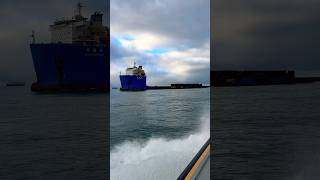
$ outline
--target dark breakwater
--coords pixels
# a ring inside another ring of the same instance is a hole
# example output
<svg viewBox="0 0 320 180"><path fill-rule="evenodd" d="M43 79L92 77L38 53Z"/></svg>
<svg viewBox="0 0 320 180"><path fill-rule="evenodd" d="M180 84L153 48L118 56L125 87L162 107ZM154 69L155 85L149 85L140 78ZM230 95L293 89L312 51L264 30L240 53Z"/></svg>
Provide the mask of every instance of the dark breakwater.
<svg viewBox="0 0 320 180"><path fill-rule="evenodd" d="M150 90L166 89L186 89L201 88L206 88L210 87L202 84L172 84L169 86L147 86L147 89Z"/></svg>
<svg viewBox="0 0 320 180"><path fill-rule="evenodd" d="M310 83L320 81L320 77L296 77L295 75L295 71L292 71L281 70L277 71L211 71L211 85L216 87L223 86L247 86L266 85L285 84L289 84Z"/></svg>

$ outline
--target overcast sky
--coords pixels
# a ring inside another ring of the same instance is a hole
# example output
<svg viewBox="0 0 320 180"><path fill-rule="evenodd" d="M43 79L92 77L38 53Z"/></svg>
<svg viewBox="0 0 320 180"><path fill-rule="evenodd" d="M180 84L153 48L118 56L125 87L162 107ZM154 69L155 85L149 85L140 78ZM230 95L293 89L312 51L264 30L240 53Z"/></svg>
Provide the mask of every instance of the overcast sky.
<svg viewBox="0 0 320 180"><path fill-rule="evenodd" d="M319 71L320 67L320 32L320 1L314 0L241 0L234 1L228 0L214 0L211 7L212 17L211 21L212 27L212 41L214 50L211 55L212 61L212 66L216 69L292 69L299 72L308 71Z"/></svg>
<svg viewBox="0 0 320 180"><path fill-rule="evenodd" d="M117 82L119 73L135 61L139 64L145 66L149 83L194 82L204 82L208 80L209 36L209 0L111 0L111 7L111 81ZM213 67L217 69L293 69L299 71L320 71L320 53L319 49L320 33L320 1L312 0L240 0L236 1L224 0L213 0L211 4L212 46L214 50L211 55ZM74 8L78 0L34 0L30 1L24 0L0 0L0 26L0 81L24 81L33 82L35 78L29 46L31 30L35 30L37 42L47 42L49 38L48 26L56 19L65 16L73 16ZM84 14L89 15L96 10L107 11L109 4L107 0L82 0L85 6Z"/></svg>
<svg viewBox="0 0 320 180"><path fill-rule="evenodd" d="M208 83L210 70L210 0L111 0L110 9L111 15L110 19L111 33L111 85L119 86L119 74L121 70L123 74L128 66L132 66L134 61L139 65L143 66L147 75L147 81L149 85L166 85L172 83Z"/></svg>
<svg viewBox="0 0 320 180"><path fill-rule="evenodd" d="M30 35L33 29L36 33L36 42L48 42L50 37L48 30L48 26L53 23L53 21L62 17L69 17L73 16L76 5L80 0L10 0L0 0L0 22L1 26L0 31L0 82L15 81L23 81L30 82L35 81L35 76L29 45L31 41ZM90 15L95 11L100 11L105 14L104 21L106 25L109 23L109 0L81 0L84 6L83 13L86 17Z"/></svg>

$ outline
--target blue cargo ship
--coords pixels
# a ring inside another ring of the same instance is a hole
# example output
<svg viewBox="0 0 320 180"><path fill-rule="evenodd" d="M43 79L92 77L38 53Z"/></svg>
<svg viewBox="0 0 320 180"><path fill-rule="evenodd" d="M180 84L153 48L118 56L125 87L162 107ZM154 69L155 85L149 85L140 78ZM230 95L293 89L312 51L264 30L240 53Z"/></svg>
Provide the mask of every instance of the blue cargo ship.
<svg viewBox="0 0 320 180"><path fill-rule="evenodd" d="M140 66L136 67L134 63L134 66L126 69L126 74L124 75L120 75L121 89L119 90L128 91L142 91L147 90L146 79L146 75L142 67L143 66Z"/></svg>
<svg viewBox="0 0 320 180"><path fill-rule="evenodd" d="M79 3L78 5L77 14L70 19L66 19L55 21L53 25L50 25L49 29L51 33L51 43L35 43L35 37L33 33L33 41L30 46L37 82L33 83L31 87L31 91L72 90L70 91L78 90L109 90L110 85L109 80L110 75L109 66L110 53L109 48L109 28L104 26L102 22L103 13L95 12L90 19L82 16L81 10L83 6Z"/></svg>

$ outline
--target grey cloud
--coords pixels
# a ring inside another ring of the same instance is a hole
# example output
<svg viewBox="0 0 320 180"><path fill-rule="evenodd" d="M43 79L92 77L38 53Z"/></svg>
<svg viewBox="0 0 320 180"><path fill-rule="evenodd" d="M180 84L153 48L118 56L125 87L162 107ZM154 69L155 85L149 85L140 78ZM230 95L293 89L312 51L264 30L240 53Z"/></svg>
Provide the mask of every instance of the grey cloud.
<svg viewBox="0 0 320 180"><path fill-rule="evenodd" d="M233 3L229 1L218 0L213 4L212 11L212 42L213 54L211 55L213 68L220 69L293 69L298 71L311 70L319 70L320 66L319 57L320 59L319 46L320 37L319 33L320 27L319 8L320 2L311 0L300 1L296 0L291 1L285 0L273 1L261 0L263 1L244 0Z"/></svg>
<svg viewBox="0 0 320 180"><path fill-rule="evenodd" d="M113 33L113 27L117 27L121 33L130 32L145 32L170 39L169 43L165 44L163 48L172 48L178 51L188 50L190 48L203 49L207 48L206 44L210 38L210 11L209 0L190 0L186 1L180 0L116 0L111 2L111 36ZM203 83L209 82L209 72L210 67L208 62L201 63L183 62L180 65L194 66L194 69L189 71L184 75L180 75L172 74L176 67L172 64L165 67L161 63L159 58L150 56L140 51L132 49L122 48L115 46L111 46L111 62L115 64L124 64L121 60L134 57L138 62L143 64L148 75L148 85L167 85L171 83L192 83L201 81ZM112 81L115 85L119 81ZM185 62L185 59L180 60Z"/></svg>
<svg viewBox="0 0 320 180"><path fill-rule="evenodd" d="M134 31L151 31L158 34L164 35L170 38L174 41L179 41L180 45L185 44L192 47L196 47L202 44L210 38L210 8L208 5L208 0L193 0L189 1L173 0L128 0L118 0L116 1L112 1L111 12L111 21L117 23L117 22L121 23L121 27Z"/></svg>

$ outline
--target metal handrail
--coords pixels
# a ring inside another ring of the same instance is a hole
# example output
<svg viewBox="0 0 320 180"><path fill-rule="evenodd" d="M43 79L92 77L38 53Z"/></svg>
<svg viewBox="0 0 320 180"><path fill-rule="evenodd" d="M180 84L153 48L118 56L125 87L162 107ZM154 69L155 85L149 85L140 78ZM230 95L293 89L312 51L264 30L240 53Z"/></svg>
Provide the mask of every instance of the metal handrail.
<svg viewBox="0 0 320 180"><path fill-rule="evenodd" d="M206 149L210 144L210 138L209 138L199 151L191 161L181 174L177 179L178 180L184 180L189 173L200 157Z"/></svg>

